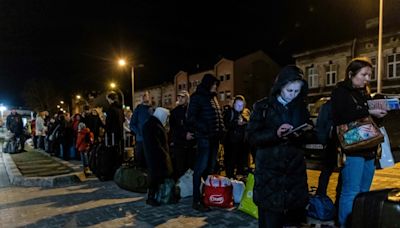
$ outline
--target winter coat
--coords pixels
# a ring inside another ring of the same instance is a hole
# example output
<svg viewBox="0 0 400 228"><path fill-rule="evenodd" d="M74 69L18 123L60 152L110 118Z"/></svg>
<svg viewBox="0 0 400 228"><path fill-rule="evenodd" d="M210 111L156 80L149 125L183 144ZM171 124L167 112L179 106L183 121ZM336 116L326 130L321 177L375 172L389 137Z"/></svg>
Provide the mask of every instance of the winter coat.
<svg viewBox="0 0 400 228"><path fill-rule="evenodd" d="M123 130L124 114L122 108L123 107L116 102L115 102L110 105L110 106L106 112L106 119L105 130L109 141L111 139L113 133L115 142L117 142L122 139L123 135Z"/></svg>
<svg viewBox="0 0 400 228"><path fill-rule="evenodd" d="M186 141L186 137L188 130L186 127L186 113L188 105L178 105L178 106L174 108L171 112L171 114L169 120L170 132L174 145L180 145L184 146L189 144L191 142L187 140Z"/></svg>
<svg viewBox="0 0 400 228"><path fill-rule="evenodd" d="M206 74L197 88L195 93L191 95L187 115L187 125L189 132L195 133L195 137L200 138L214 138L216 137L221 139L223 136L225 131L223 122L222 111L220 107L216 97L216 93L211 93L210 89L213 84L218 81L213 75Z"/></svg>
<svg viewBox="0 0 400 228"><path fill-rule="evenodd" d="M225 136L225 142L228 143L235 143L244 142L245 138L245 132L247 124L250 118L250 110L246 108L245 108L240 112L239 112L235 110L231 107L226 107L228 108L225 108L223 116L224 120L224 125L226 129L227 132ZM244 123L243 125L238 125L239 118L241 118Z"/></svg>
<svg viewBox="0 0 400 228"><path fill-rule="evenodd" d="M334 126L336 126L349 123L358 119L370 116L368 109L367 101L369 98L364 88L360 89L353 88L350 80L340 81L332 92L331 98L332 106L332 114L333 122ZM356 151L344 151L345 154L349 156L359 156L364 158L369 159L375 158L376 154L376 148L368 149Z"/></svg>
<svg viewBox="0 0 400 228"><path fill-rule="evenodd" d="M94 141L94 134L91 132L89 128L83 128L82 130L78 132L78 135L76 143L76 147L79 152L86 152L89 150L90 146Z"/></svg>
<svg viewBox="0 0 400 228"><path fill-rule="evenodd" d="M84 118L83 117L83 121L88 128L92 130L90 131L94 134L95 138L97 138L99 137L100 127L103 127L104 129L104 125L103 123L98 115L94 115L91 113Z"/></svg>
<svg viewBox="0 0 400 228"><path fill-rule="evenodd" d="M17 113L13 114L8 115L6 121L6 125L7 129L16 135L21 135L23 132L23 123L21 115Z"/></svg>
<svg viewBox="0 0 400 228"><path fill-rule="evenodd" d="M154 179L161 180L168 177L172 176L172 166L171 159L169 153L167 134L165 129L160 120L154 116L150 116L149 118L143 126L143 139L145 154L145 158L150 178L154 180Z"/></svg>
<svg viewBox="0 0 400 228"><path fill-rule="evenodd" d="M277 96L280 92L280 88L290 81L297 80L302 80L302 74L299 68L288 69L284 68L280 73L273 87L269 98L265 98L259 101L254 105L254 109L247 127L247 138L250 144L256 148L256 156L255 160L256 166L254 175L255 177L255 184L253 194L253 200L261 208L277 212L282 212L286 210L305 208L308 202L308 192L306 166L304 156L304 152L301 145L304 140L305 136L303 135L298 138L290 137L287 139L277 137L277 130L282 124L288 123L296 127L305 123L311 123L309 117L309 113L303 99L307 91L307 84L304 82L301 93L291 102L285 106L278 102Z"/></svg>
<svg viewBox="0 0 400 228"><path fill-rule="evenodd" d="M36 135L39 136L45 136L46 134L46 129L44 120L41 116L37 116L36 121L35 127Z"/></svg>
<svg viewBox="0 0 400 228"><path fill-rule="evenodd" d="M142 142L143 140L143 136L142 130L145 123L153 113L153 108L149 105L143 104L139 104L135 109L132 115L130 123L130 128L133 133L134 131L135 136L135 140L138 142Z"/></svg>
<svg viewBox="0 0 400 228"><path fill-rule="evenodd" d="M321 106L318 116L316 126L318 140L321 144L325 145L329 142L327 141L332 138L333 129L332 110L332 105L330 100Z"/></svg>

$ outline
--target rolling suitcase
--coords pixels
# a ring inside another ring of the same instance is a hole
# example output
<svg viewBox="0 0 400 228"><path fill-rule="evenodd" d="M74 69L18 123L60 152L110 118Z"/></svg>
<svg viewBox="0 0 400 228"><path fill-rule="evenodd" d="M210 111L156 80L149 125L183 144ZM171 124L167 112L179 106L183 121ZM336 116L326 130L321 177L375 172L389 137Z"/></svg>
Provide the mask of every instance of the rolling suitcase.
<svg viewBox="0 0 400 228"><path fill-rule="evenodd" d="M96 169L95 175L100 179L98 180L104 181L113 180L114 175L118 165L118 161L120 150L118 145L115 145L114 134L112 134L111 145L110 145L108 141L107 134L106 134L104 143L100 144L99 147L96 151L96 166L95 171Z"/></svg>
<svg viewBox="0 0 400 228"><path fill-rule="evenodd" d="M393 227L400 227L400 189L386 189L367 192L358 194L354 201L352 213L352 218L351 223L353 228L372 227L376 228Z"/></svg>

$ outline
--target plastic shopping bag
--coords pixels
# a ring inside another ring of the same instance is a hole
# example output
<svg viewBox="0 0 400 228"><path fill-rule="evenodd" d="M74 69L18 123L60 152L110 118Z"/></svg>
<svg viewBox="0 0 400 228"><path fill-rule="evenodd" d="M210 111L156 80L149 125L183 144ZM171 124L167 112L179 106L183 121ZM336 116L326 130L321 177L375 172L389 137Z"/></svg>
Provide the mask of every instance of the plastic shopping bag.
<svg viewBox="0 0 400 228"><path fill-rule="evenodd" d="M233 207L232 185L229 179L225 177L216 175L209 175L204 185L204 194L203 192L204 200L204 204L208 206L220 207L227 208Z"/></svg>
<svg viewBox="0 0 400 228"><path fill-rule="evenodd" d="M384 141L381 145L382 152L380 160L379 160L381 168L385 168L394 166L395 164L393 156L391 151L391 147L389 138L385 128L383 127L379 128L384 136Z"/></svg>
<svg viewBox="0 0 400 228"><path fill-rule="evenodd" d="M180 194L181 198L192 196L193 192L193 171L194 170L188 169L184 175L179 178L177 186L180 188Z"/></svg>
<svg viewBox="0 0 400 228"><path fill-rule="evenodd" d="M258 208L253 201L253 197L254 179L254 175L251 173L250 173L247 178L247 180L245 190L239 206L239 210L244 212L258 219Z"/></svg>
<svg viewBox="0 0 400 228"><path fill-rule="evenodd" d="M240 203L245 189L245 185L243 181L233 180L231 180L231 181L233 188L233 193L234 203Z"/></svg>

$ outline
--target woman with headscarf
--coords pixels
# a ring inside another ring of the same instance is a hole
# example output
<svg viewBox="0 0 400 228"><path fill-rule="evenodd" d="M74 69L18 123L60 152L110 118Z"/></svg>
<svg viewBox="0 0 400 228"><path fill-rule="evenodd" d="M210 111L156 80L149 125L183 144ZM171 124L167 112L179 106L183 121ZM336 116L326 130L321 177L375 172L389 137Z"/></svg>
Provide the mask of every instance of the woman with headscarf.
<svg viewBox="0 0 400 228"><path fill-rule="evenodd" d="M146 203L152 206L160 206L159 202L156 201L155 196L158 190L160 185L164 182L165 179L171 177L172 173L172 164L171 159L169 153L168 141L166 127L168 120L169 114L169 110L158 106L152 116L150 116L143 126L143 132L144 154L145 159L147 167L149 184L148 191L148 197Z"/></svg>

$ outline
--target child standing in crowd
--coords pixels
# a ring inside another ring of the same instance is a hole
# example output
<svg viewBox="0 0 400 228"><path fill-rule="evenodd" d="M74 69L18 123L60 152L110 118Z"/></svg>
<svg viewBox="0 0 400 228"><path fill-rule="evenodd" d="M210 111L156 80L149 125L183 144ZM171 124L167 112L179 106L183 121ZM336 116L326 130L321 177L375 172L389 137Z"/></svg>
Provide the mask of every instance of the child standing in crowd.
<svg viewBox="0 0 400 228"><path fill-rule="evenodd" d="M76 145L77 149L81 155L82 163L83 161L84 172L85 176L90 176L92 173L89 168L88 155L88 151L89 153L90 146L94 141L94 136L92 132L91 132L89 128L87 128L85 124L81 122L78 126L78 135Z"/></svg>

